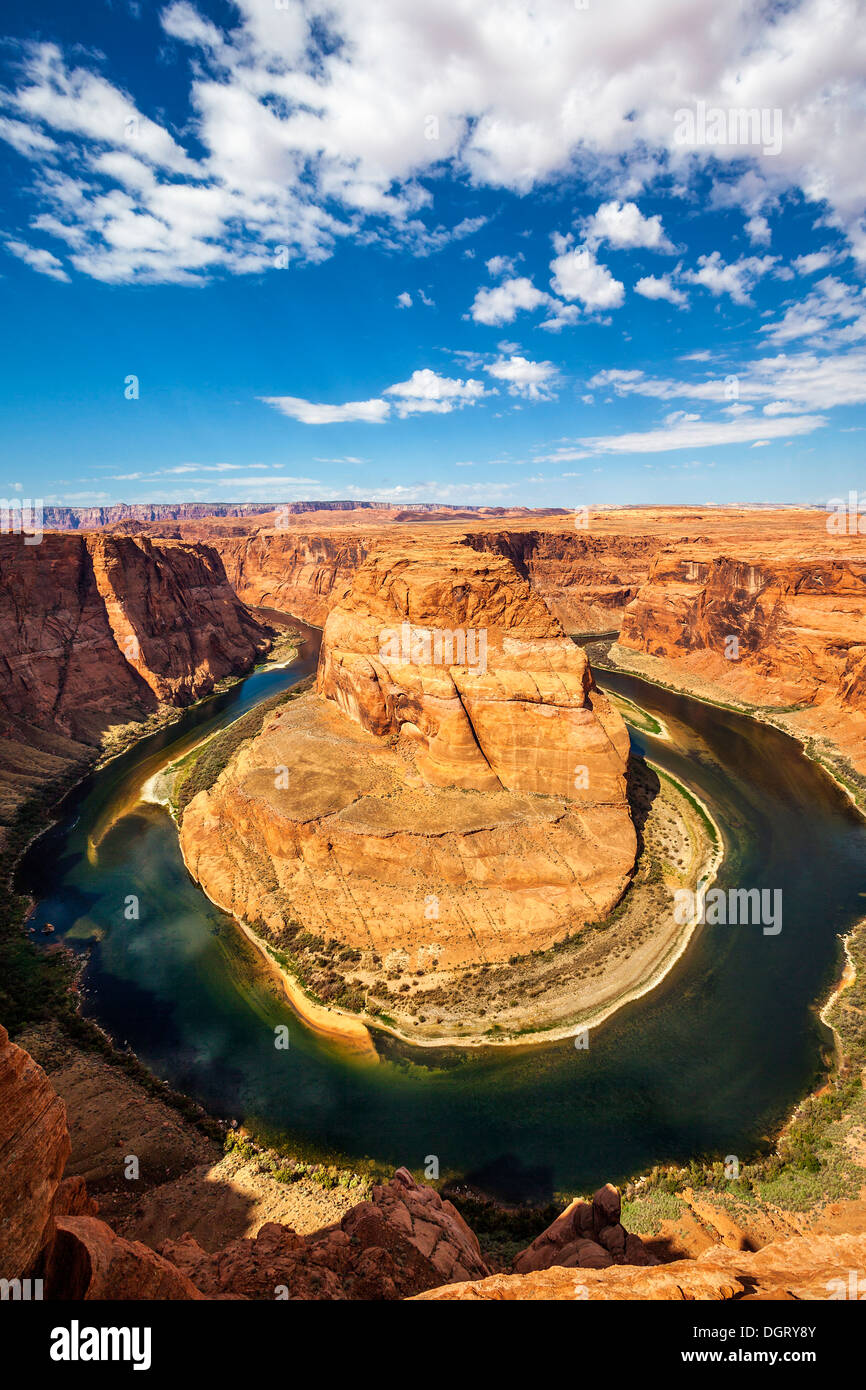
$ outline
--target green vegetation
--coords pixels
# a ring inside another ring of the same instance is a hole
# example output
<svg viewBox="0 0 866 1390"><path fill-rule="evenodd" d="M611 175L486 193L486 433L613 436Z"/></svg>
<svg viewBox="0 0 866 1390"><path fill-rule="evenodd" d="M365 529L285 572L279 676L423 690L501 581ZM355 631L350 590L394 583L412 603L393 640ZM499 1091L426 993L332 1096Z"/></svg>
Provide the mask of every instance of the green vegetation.
<svg viewBox="0 0 866 1390"><path fill-rule="evenodd" d="M209 790L215 783L241 745L259 734L268 715L274 710L292 701L308 689L312 677L289 690L264 701L204 742L175 764L173 769L175 774L172 795L172 807L179 821L190 802L201 790Z"/></svg>

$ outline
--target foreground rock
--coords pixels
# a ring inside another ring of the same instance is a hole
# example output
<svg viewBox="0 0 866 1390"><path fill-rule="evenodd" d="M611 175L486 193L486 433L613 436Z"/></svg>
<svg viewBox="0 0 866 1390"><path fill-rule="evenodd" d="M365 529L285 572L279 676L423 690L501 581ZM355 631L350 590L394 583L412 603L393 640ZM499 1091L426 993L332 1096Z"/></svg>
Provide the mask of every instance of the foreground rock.
<svg viewBox="0 0 866 1390"><path fill-rule="evenodd" d="M56 1197L70 1149L65 1108L44 1073L26 1051L11 1042L5 1029L0 1025L0 1279L18 1279L32 1268L41 1250L52 1239L54 1228L53 1212Z"/></svg>
<svg viewBox="0 0 866 1390"><path fill-rule="evenodd" d="M456 1284L422 1294L421 1298L440 1301L515 1301L538 1300L637 1301L814 1300L845 1299L851 1270L862 1270L866 1264L866 1236L843 1235L794 1238L769 1245L758 1252L742 1252L713 1247L694 1260L683 1260L650 1268L565 1268L555 1266L520 1275L498 1275L470 1283Z"/></svg>
<svg viewBox="0 0 866 1390"><path fill-rule="evenodd" d="M433 1189L416 1184L407 1170L401 1168L390 1183L374 1187L369 1201L355 1206L337 1226L305 1238L276 1223L264 1224L255 1239L240 1239L215 1255L207 1255L191 1237L164 1245L161 1252L207 1296L232 1295L255 1299L289 1298L307 1300L400 1299L444 1283L484 1277L489 1272L482 1258L478 1240L449 1201L443 1201Z"/></svg>
<svg viewBox="0 0 866 1390"><path fill-rule="evenodd" d="M591 1203L577 1199L524 1251L514 1261L514 1273L524 1274L556 1266L592 1269L601 1269L616 1265L655 1265L659 1262L645 1247L639 1236L627 1232L621 1222L621 1198L617 1189L608 1184L597 1191Z"/></svg>

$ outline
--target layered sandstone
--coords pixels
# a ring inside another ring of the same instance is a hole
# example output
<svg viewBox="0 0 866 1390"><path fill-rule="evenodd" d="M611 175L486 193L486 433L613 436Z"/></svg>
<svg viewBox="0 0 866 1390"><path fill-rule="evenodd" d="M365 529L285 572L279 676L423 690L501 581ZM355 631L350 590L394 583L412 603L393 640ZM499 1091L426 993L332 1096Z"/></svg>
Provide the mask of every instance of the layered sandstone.
<svg viewBox="0 0 866 1390"><path fill-rule="evenodd" d="M619 640L622 647L660 658L676 681L700 690L702 681L717 687L720 694L754 705L779 709L802 708L790 721L793 731L832 739L862 771L866 769L866 537L825 538L818 548L812 536L798 545L789 540L770 549L750 542L727 554L708 544L673 547L656 557L645 584L625 611Z"/></svg>
<svg viewBox="0 0 866 1390"><path fill-rule="evenodd" d="M262 530L252 536L224 538L216 541L228 578L239 598L251 606L280 610L319 626L323 625L335 596L351 579L376 541L372 534L325 534Z"/></svg>
<svg viewBox="0 0 866 1390"><path fill-rule="evenodd" d="M201 792L184 811L181 839L188 866L217 903L279 938L291 923L370 954L369 964L396 955L429 972L480 961L500 961L544 947L605 916L625 891L634 863L637 845L626 796L627 730L593 680L586 658L507 558L457 547L421 544L398 557L380 553L369 558L326 620L316 693L275 711L257 738L243 746L211 790Z"/></svg>
<svg viewBox="0 0 866 1390"><path fill-rule="evenodd" d="M22 536L0 535L0 823L7 822L36 787L88 762L108 729L156 713L162 704L183 706L210 692L222 677L248 669L270 644L267 631L247 610L228 583L219 554L205 543L154 542L148 538L46 534L38 545L27 545Z"/></svg>
<svg viewBox="0 0 866 1390"><path fill-rule="evenodd" d="M43 1071L24 1050L11 1042L5 1029L0 1024L0 1279L19 1279L32 1268L41 1250L52 1238L54 1227L54 1204L70 1149L65 1108Z"/></svg>

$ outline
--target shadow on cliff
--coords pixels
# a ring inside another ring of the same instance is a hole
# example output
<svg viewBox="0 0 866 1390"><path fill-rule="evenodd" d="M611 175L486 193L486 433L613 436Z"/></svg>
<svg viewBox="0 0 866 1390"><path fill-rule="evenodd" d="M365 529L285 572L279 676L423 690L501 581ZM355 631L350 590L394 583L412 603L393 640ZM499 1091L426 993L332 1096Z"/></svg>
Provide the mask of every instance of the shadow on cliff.
<svg viewBox="0 0 866 1390"><path fill-rule="evenodd" d="M632 751L627 768L627 795L637 838L637 856L639 860L645 848L645 826L654 802L661 792L661 785L659 777L643 758Z"/></svg>

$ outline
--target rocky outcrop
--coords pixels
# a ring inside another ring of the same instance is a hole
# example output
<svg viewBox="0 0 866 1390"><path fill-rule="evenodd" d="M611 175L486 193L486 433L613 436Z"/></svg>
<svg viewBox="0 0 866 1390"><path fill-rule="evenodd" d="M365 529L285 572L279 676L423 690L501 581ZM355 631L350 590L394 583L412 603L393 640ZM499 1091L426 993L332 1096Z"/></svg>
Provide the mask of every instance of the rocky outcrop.
<svg viewBox="0 0 866 1390"><path fill-rule="evenodd" d="M249 666L269 645L266 632L233 593L218 555L210 546L126 537L45 535L40 545L27 546L19 536L0 536L0 700L4 713L89 743L110 723L153 709L160 700L183 705L209 692L222 677Z"/></svg>
<svg viewBox="0 0 866 1390"><path fill-rule="evenodd" d="M255 1299L289 1298L294 1300L399 1299L445 1283L484 1277L489 1271L482 1258L478 1240L449 1201L443 1201L432 1188L416 1184L406 1169L399 1169L391 1182L373 1187L370 1200L353 1207L339 1225L304 1238L276 1222L264 1224L254 1239L240 1239L215 1255L207 1255L191 1237L164 1245L161 1252L208 1297L231 1295Z"/></svg>
<svg viewBox="0 0 866 1390"><path fill-rule="evenodd" d="M659 537L647 535L594 535L577 530L570 532L558 530L492 530L468 534L466 540L475 550L506 554L570 633L605 632L619 629L625 608L638 594L648 575L652 561L660 549Z"/></svg>
<svg viewBox="0 0 866 1390"><path fill-rule="evenodd" d="M484 1280L455 1284L422 1294L421 1298L443 1301L496 1301L555 1300L620 1301L771 1300L776 1301L845 1299L851 1296L851 1271L862 1270L866 1261L866 1236L807 1236L773 1243L754 1253L711 1247L695 1260L682 1260L649 1268L566 1268L554 1266L522 1275L495 1275Z"/></svg>
<svg viewBox="0 0 866 1390"><path fill-rule="evenodd" d="M666 552L655 560L646 583L624 614L620 643L655 655L688 662L688 669L724 680L730 689L758 703L777 704L836 702L853 710L866 708L866 553L859 557L835 555L761 557L753 546L734 556L720 555L702 546Z"/></svg>
<svg viewBox="0 0 866 1390"><path fill-rule="evenodd" d="M91 1215L62 1216L56 1220L56 1232L47 1253L42 1273L46 1298L63 1301L200 1300L203 1296L176 1266L140 1242L129 1241L115 1234L105 1222Z"/></svg>
<svg viewBox="0 0 866 1390"><path fill-rule="evenodd" d="M70 1149L65 1108L44 1073L27 1052L10 1041L6 1030L0 1025L0 1279L17 1279L30 1272L39 1254L53 1236L55 1202Z"/></svg>
<svg viewBox="0 0 866 1390"><path fill-rule="evenodd" d="M200 793L185 810L181 838L188 866L217 903L248 921L263 923L278 938L290 920L382 960L395 953L426 974L475 961L501 961L545 946L604 916L622 895L634 865L637 844L624 789L629 736L620 717L596 687L586 659L507 557L423 543L396 555L376 554L363 564L327 619L318 674L318 692L274 713L256 740L244 745L212 789Z"/></svg>
<svg viewBox="0 0 866 1390"><path fill-rule="evenodd" d="M554 1266L596 1269L607 1268L616 1265L654 1265L659 1262L645 1247L639 1236L627 1232L621 1222L621 1198L617 1189L609 1184L596 1192L591 1203L577 1199L525 1250L516 1258L513 1267L515 1273L524 1274Z"/></svg>

